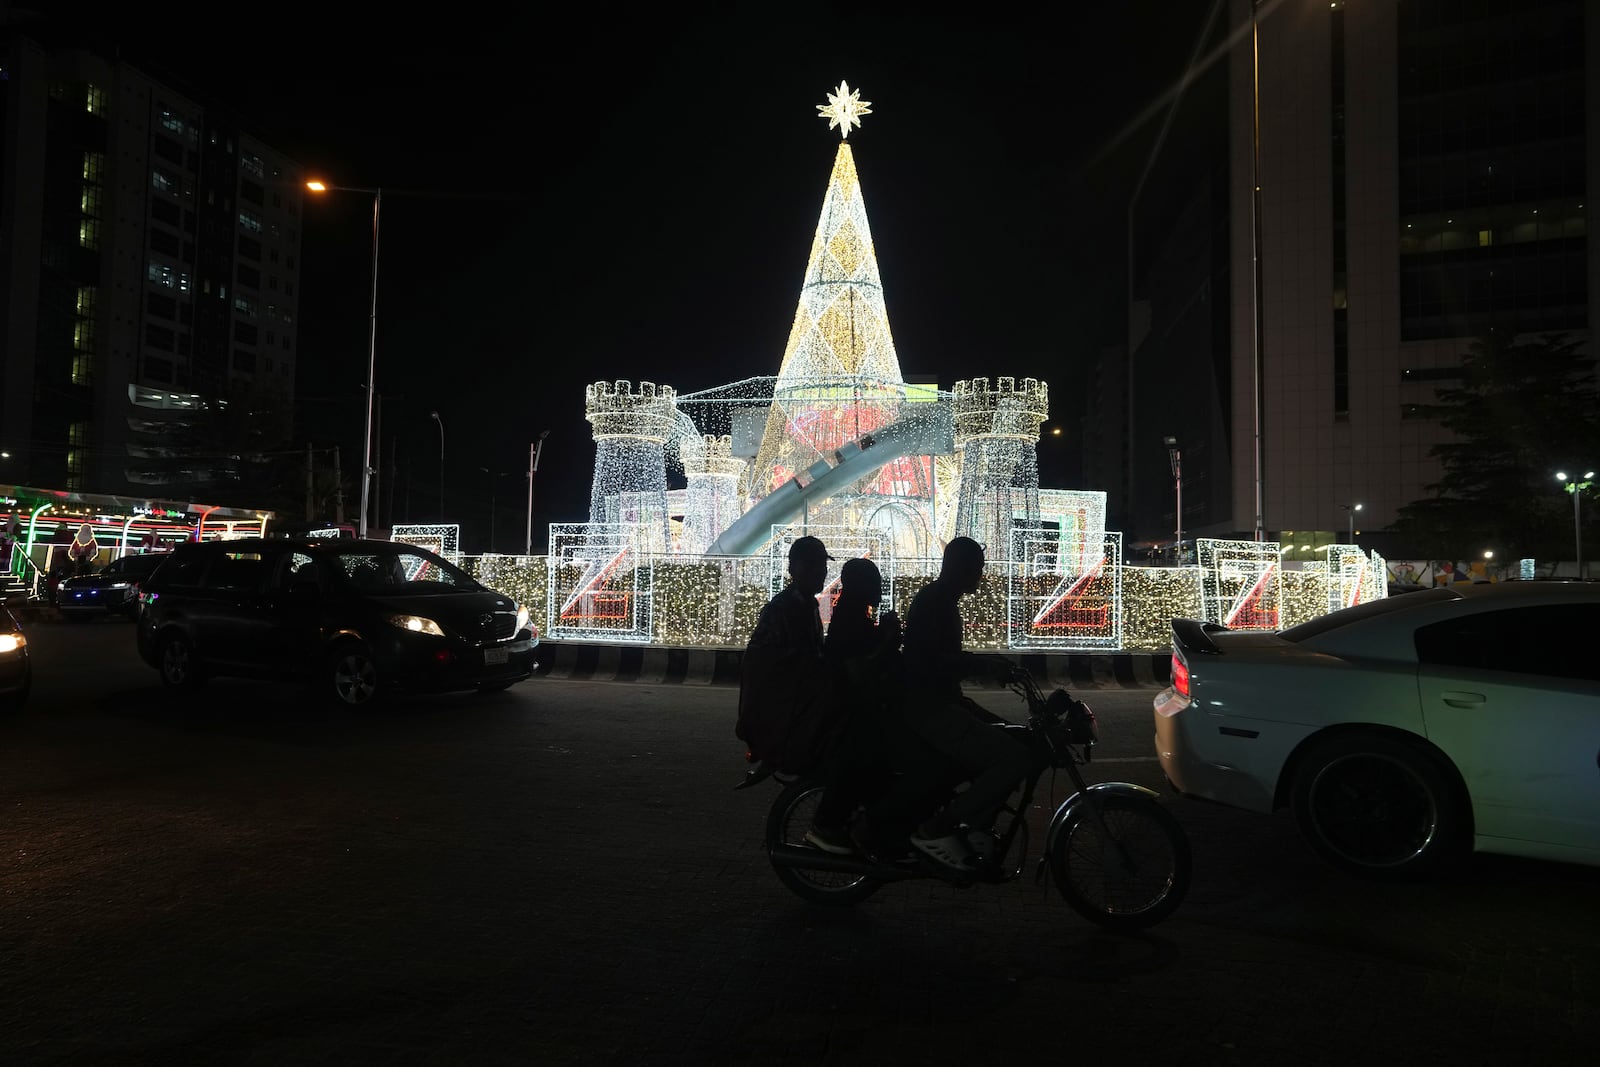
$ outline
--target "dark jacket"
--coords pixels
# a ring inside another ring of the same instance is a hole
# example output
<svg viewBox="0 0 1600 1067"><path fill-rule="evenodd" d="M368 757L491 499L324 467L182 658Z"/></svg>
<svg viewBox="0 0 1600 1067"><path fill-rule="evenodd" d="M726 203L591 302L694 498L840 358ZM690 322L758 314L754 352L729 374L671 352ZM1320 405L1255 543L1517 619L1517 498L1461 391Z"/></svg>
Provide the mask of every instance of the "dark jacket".
<svg viewBox="0 0 1600 1067"><path fill-rule="evenodd" d="M842 713L833 697L834 688L824 664L822 627L816 601L790 584L763 607L741 662L741 681L736 736L746 743L750 757L771 763L785 773L807 773L817 765L836 737Z"/></svg>

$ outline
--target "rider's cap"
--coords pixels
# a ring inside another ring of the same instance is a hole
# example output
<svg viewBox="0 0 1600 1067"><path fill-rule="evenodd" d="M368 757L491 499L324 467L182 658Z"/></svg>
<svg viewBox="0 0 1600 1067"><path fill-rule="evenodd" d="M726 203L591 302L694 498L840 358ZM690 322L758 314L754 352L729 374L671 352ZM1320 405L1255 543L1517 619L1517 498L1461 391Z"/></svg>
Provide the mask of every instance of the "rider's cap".
<svg viewBox="0 0 1600 1067"><path fill-rule="evenodd" d="M802 536L794 541L789 548L789 558L791 562L798 558L817 559L831 561L835 558L828 554L824 542L813 536Z"/></svg>

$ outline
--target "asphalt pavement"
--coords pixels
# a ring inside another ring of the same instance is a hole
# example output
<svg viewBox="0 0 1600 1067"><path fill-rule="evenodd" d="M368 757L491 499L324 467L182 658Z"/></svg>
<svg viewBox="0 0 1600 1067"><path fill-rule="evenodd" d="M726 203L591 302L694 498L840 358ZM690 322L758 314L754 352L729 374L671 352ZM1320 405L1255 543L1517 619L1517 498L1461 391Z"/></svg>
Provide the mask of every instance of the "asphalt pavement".
<svg viewBox="0 0 1600 1067"><path fill-rule="evenodd" d="M773 788L734 792L742 767L732 731L735 691L709 682L539 677L502 694L426 697L355 715L311 706L296 687L216 680L193 699L165 692L133 653L130 625L32 626L40 677L28 707L0 724L0 1062L7 1064L971 1064L1026 1058L1186 1064L1590 1064L1600 1043L1600 870L1482 857L1447 883L1382 887L1331 871L1300 842L1291 821L1169 799L1194 848L1196 881L1176 915L1146 934L1125 938L1101 932L1032 880L960 890L934 881L892 885L852 910L808 906L777 882L759 844ZM1092 698L1106 736L1090 777L1161 785L1148 740L1152 688L1102 687Z"/></svg>

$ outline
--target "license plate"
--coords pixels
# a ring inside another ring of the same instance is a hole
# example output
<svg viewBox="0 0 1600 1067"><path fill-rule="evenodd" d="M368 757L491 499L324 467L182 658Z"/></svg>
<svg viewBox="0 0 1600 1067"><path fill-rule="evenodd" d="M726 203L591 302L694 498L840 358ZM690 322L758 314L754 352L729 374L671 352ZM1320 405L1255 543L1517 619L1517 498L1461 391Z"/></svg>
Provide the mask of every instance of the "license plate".
<svg viewBox="0 0 1600 1067"><path fill-rule="evenodd" d="M489 648L484 650L484 661L486 665L491 665L504 664L508 662L508 650L503 647L498 647L494 648Z"/></svg>

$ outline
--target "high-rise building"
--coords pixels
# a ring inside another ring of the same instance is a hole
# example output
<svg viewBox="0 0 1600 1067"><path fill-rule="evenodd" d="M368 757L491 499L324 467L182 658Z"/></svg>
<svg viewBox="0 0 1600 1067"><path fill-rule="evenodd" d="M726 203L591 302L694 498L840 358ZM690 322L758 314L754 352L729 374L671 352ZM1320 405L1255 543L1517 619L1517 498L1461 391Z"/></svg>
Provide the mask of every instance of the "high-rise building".
<svg viewBox="0 0 1600 1067"><path fill-rule="evenodd" d="M237 479L255 444L269 443L288 421L295 374L302 181L299 165L249 134L240 121L115 58L11 35L0 48L0 112L4 118L4 147L0 160L0 449L11 454L0 469L0 481L96 492L174 495L190 490L218 491Z"/></svg>
<svg viewBox="0 0 1600 1067"><path fill-rule="evenodd" d="M1600 13L1580 0L1230 0L1212 43L1225 58L1198 72L1138 193L1130 219L1128 528L1135 539L1168 540L1180 525L1189 535L1264 535L1288 544L1344 540L1355 503L1363 504L1359 526L1382 529L1441 476L1430 450L1447 432L1427 415L1436 387L1460 379L1460 356L1474 338L1491 329L1517 335L1560 332L1587 344L1600 276L1588 230L1587 176L1596 170L1600 95L1591 57L1600 43ZM1183 449L1184 519L1177 523L1167 436Z"/></svg>

